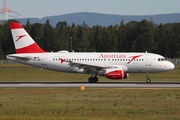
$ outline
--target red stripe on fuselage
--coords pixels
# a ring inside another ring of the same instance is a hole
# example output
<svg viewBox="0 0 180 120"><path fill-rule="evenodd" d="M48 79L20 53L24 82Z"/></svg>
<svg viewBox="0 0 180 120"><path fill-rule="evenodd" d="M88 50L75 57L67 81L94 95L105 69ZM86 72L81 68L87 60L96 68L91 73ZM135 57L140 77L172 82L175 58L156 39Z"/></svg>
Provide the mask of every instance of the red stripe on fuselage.
<svg viewBox="0 0 180 120"><path fill-rule="evenodd" d="M35 42L34 44L32 44L26 47L18 49L16 49L16 53L41 53L46 52L40 48Z"/></svg>

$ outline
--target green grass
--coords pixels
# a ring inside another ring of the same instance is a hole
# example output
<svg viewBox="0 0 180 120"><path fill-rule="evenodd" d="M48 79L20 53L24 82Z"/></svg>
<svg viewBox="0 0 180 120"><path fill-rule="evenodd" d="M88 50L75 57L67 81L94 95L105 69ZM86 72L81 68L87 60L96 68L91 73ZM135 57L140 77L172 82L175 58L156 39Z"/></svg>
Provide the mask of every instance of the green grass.
<svg viewBox="0 0 180 120"><path fill-rule="evenodd" d="M46 70L38 68L36 68L19 64L13 64L11 65L0 65L0 75L1 77L0 82L3 81L7 81L5 82L12 81L22 81L26 82L33 81L57 81L82 82L86 82L89 80L87 80L90 76L91 75L83 74L69 73L65 73L53 71ZM176 82L180 82L180 65L177 65L175 69L171 71L162 73L153 73L150 75L152 82L160 82L158 81L167 82L172 82L170 81ZM107 79L104 77L98 76L99 78L99 82L130 82L141 81L145 82L146 80L146 75L145 73L143 74L131 74L130 73L129 78L120 80L113 80Z"/></svg>
<svg viewBox="0 0 180 120"><path fill-rule="evenodd" d="M129 120L152 120L150 119L159 120L176 120L180 119L180 106L179 108L180 100L180 89L166 89L168 90L160 89L91 89L89 88L84 91L79 91L79 89L72 88L70 89L0 89L0 119L63 119L67 120L86 119L92 120L97 119L97 120L108 119L116 120L120 119Z"/></svg>

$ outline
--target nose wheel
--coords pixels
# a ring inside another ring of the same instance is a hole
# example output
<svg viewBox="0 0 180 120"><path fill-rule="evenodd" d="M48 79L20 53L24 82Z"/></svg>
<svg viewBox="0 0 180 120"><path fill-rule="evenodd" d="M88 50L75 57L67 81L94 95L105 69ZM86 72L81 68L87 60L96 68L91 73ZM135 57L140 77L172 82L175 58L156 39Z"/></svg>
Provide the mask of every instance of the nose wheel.
<svg viewBox="0 0 180 120"><path fill-rule="evenodd" d="M148 84L149 83L151 82L151 79L148 79L146 80Z"/></svg>
<svg viewBox="0 0 180 120"><path fill-rule="evenodd" d="M147 83L150 83L151 82L150 75L149 73L146 74L147 80L146 79Z"/></svg>

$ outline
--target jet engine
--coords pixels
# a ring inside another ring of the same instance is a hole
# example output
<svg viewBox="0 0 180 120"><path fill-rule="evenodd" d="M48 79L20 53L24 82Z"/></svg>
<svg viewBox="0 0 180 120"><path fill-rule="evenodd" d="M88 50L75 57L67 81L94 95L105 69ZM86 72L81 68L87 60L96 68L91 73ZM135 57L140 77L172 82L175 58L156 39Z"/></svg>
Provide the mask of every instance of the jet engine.
<svg viewBox="0 0 180 120"><path fill-rule="evenodd" d="M105 69L104 72L104 76L105 74L106 78L111 79L124 79L128 77L129 75L129 74L125 72L121 69Z"/></svg>

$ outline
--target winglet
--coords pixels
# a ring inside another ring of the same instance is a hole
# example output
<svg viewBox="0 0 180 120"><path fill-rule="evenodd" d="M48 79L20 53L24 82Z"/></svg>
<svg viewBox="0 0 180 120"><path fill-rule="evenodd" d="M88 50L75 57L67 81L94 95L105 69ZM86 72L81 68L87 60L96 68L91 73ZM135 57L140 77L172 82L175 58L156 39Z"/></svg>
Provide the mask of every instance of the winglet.
<svg viewBox="0 0 180 120"><path fill-rule="evenodd" d="M16 53L39 53L46 52L40 48L37 44L25 30L20 23L16 22L10 22L10 27L13 39L14 45L15 45Z"/></svg>

